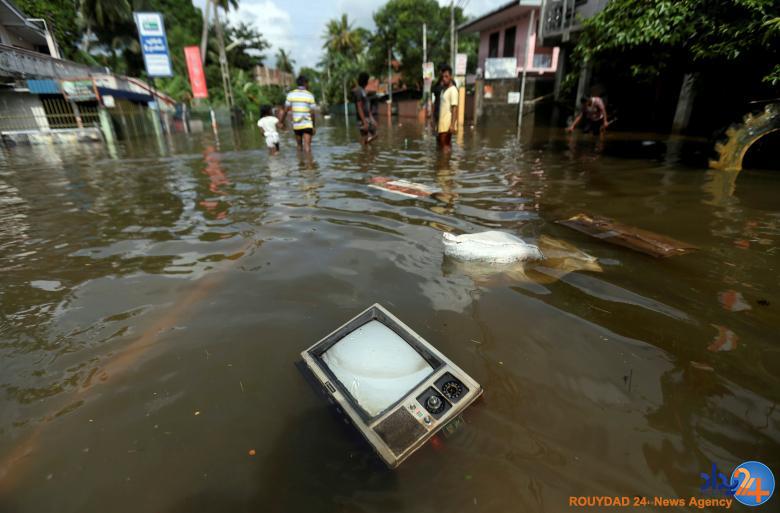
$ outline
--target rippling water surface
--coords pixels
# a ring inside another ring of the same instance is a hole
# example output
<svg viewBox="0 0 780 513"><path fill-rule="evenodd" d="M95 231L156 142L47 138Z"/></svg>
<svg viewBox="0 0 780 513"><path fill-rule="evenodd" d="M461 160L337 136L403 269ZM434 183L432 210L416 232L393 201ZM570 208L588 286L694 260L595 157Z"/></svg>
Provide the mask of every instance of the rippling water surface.
<svg viewBox="0 0 780 513"><path fill-rule="evenodd" d="M353 135L336 122L317 133L312 159L299 158L288 138L279 157L269 158L256 133L222 131L219 143L207 134L126 143L112 158L101 146L4 148L0 158L0 512L453 511L566 511L570 495L697 496L700 476L714 461L724 471L753 458L780 470L780 347L779 342L780 176L767 171L744 171L733 187L725 177L679 161L692 151L682 142L612 135L602 150L586 139L570 145L557 134L538 132L518 144L509 133L470 131L448 159L437 156L432 140L410 125L385 130L373 148L360 149ZM300 351L373 302L382 303L477 379L486 390L482 400L469 409L459 430L424 447L394 473L389 471L334 418L293 366ZM526 238L564 241L600 259L595 269L560 260L557 266L495 269L460 264L443 257L442 231L464 232L502 229ZM697 245L699 252L662 261L590 238L553 222L581 211L605 215ZM408 199L366 187L374 176L400 177L442 189L450 200Z"/></svg>

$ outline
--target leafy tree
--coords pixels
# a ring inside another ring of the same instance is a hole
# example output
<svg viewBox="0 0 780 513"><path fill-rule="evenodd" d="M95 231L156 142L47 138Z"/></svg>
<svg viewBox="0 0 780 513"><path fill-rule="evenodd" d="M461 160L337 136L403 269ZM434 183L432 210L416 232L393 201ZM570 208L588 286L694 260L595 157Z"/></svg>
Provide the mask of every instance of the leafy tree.
<svg viewBox="0 0 780 513"><path fill-rule="evenodd" d="M15 4L29 17L45 19L48 27L58 44L63 57L69 59L77 58L78 54L77 46L81 39L81 31L75 13L78 7L78 0L15 0Z"/></svg>
<svg viewBox="0 0 780 513"><path fill-rule="evenodd" d="M351 89L358 74L367 68L366 58L368 45L372 37L369 31L360 27L355 27L349 20L347 15L343 14L340 18L331 19L326 25L322 38L324 42L325 57L320 64L325 70L323 74L326 79L323 92L326 103L340 103L344 101L347 90Z"/></svg>
<svg viewBox="0 0 780 513"><path fill-rule="evenodd" d="M263 64L265 57L262 52L269 48L269 44L259 31L244 22L240 22L235 26L230 26L226 27L227 45L235 45L228 53L228 61L231 69L235 69L252 70L255 66Z"/></svg>
<svg viewBox="0 0 780 513"><path fill-rule="evenodd" d="M342 14L341 18L328 20L323 38L325 40L324 47L328 53L337 54L345 54L349 56L356 56L362 52L366 42L371 34L367 30L360 28L354 28L353 24L348 19L347 14Z"/></svg>
<svg viewBox="0 0 780 513"><path fill-rule="evenodd" d="M295 62L290 56L284 49L280 48L277 53L276 58L276 67L281 71L289 73L294 73L294 66Z"/></svg>
<svg viewBox="0 0 780 513"><path fill-rule="evenodd" d="M316 69L309 67L303 67L299 70L299 74L305 76L309 79L310 85L309 89L318 101L323 100L323 86L322 82L323 78L321 73Z"/></svg>
<svg viewBox="0 0 780 513"><path fill-rule="evenodd" d="M118 26L132 18L132 9L128 0L79 0L78 9L78 13L86 31L86 36L84 40L84 49L88 52L92 39L92 35L93 31L99 33L99 38L105 40L113 39L111 36L116 34L115 30Z"/></svg>
<svg viewBox="0 0 780 513"><path fill-rule="evenodd" d="M422 81L422 31L423 23L427 24L427 46L428 60L438 64L450 61L450 6L442 6L435 0L390 0L373 14L376 29L369 52L369 61L374 72L379 75L387 71L387 52L389 47L394 58L399 60L403 82L410 86L419 87ZM470 52L469 61L476 63L476 46L474 36L468 36L459 41L459 48ZM457 25L467 20L461 8L457 7L455 11L455 21Z"/></svg>
<svg viewBox="0 0 780 513"><path fill-rule="evenodd" d="M654 78L672 66L681 67L687 72L699 71L725 64L743 64L748 67L760 67L771 81L772 68L777 65L780 35L771 15L777 16L777 0L647 0L640 2L633 0L611 0L600 13L584 22L585 29L575 49L575 58L597 61L616 61L629 64L631 72L637 78Z"/></svg>

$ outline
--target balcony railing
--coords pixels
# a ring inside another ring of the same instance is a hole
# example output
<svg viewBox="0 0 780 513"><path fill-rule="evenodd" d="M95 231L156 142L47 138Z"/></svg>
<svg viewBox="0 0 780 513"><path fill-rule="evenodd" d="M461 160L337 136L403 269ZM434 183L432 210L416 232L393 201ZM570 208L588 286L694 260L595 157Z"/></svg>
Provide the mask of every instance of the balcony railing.
<svg viewBox="0 0 780 513"><path fill-rule="evenodd" d="M560 36L574 28L576 21L576 6L577 0L548 0L544 2L542 14L543 18L541 37L551 37Z"/></svg>
<svg viewBox="0 0 780 513"><path fill-rule="evenodd" d="M103 72L104 70L66 60L56 59L41 53L0 44L0 76L27 79L40 79L45 78L56 79L83 78L95 73Z"/></svg>

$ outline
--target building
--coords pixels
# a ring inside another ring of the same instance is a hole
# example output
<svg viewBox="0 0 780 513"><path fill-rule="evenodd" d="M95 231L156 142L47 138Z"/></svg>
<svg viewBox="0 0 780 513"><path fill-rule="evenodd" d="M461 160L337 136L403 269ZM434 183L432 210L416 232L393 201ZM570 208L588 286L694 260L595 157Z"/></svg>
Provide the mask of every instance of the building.
<svg viewBox="0 0 780 513"><path fill-rule="evenodd" d="M291 87L295 84L295 80L293 74L276 69L272 69L259 65L254 67L254 78L258 85L265 86L279 86L285 88Z"/></svg>
<svg viewBox="0 0 780 513"><path fill-rule="evenodd" d="M57 43L45 27L45 22L30 19L9 0L0 0L0 139L6 144L78 141L99 141L104 137L140 135L159 129L160 116L151 112L150 105L158 106L165 111L173 111L173 100L152 88L142 80L114 75L108 69L92 67L60 58ZM101 120L101 109L107 115Z"/></svg>
<svg viewBox="0 0 780 513"><path fill-rule="evenodd" d="M539 27L539 41L545 45L555 45L560 48L554 91L555 101L559 100L561 83L565 76L566 70L571 69L570 56L571 49L583 27L582 22L604 9L609 0L543 0L541 10L541 23ZM592 69L590 65L581 66L581 73L578 83L576 98L590 93L590 81Z"/></svg>
<svg viewBox="0 0 780 513"><path fill-rule="evenodd" d="M516 0L507 3L479 17L469 20L458 27L458 34L479 33L480 41L478 56L478 80L476 89L475 108L477 120L484 116L494 118L504 116L517 117L517 108L508 109L506 104L519 104L520 82L519 77L525 72L527 82L525 93L526 102L536 97L551 94L559 58L559 48L543 45L537 40L543 0Z"/></svg>

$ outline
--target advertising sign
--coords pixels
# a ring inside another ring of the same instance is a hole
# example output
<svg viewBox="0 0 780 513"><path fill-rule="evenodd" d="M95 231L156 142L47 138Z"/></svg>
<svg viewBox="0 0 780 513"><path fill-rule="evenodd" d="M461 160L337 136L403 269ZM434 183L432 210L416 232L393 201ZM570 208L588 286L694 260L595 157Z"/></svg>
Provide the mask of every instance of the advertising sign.
<svg viewBox="0 0 780 513"><path fill-rule="evenodd" d="M92 80L70 80L70 81L61 81L61 88L64 95L70 100L78 102L79 101L90 101L96 98Z"/></svg>
<svg viewBox="0 0 780 513"><path fill-rule="evenodd" d="M467 54L461 53L456 54L455 75L458 76L465 76L467 68Z"/></svg>
<svg viewBox="0 0 780 513"><path fill-rule="evenodd" d="M434 63L432 62L426 62L422 64L423 74L423 79L426 80L433 80L434 78Z"/></svg>
<svg viewBox="0 0 780 513"><path fill-rule="evenodd" d="M517 59L513 57L511 58L488 58L485 62L485 79L492 79L513 78L517 77Z"/></svg>
<svg viewBox="0 0 780 513"><path fill-rule="evenodd" d="M511 91L507 93L507 103L510 104L519 104L520 102L520 92L517 92Z"/></svg>
<svg viewBox="0 0 780 513"><path fill-rule="evenodd" d="M169 77L173 75L171 63L165 31L162 14L154 12L135 12L134 15L138 31L146 69L148 76L153 77Z"/></svg>
<svg viewBox="0 0 780 513"><path fill-rule="evenodd" d="M190 83L194 98L207 98L208 94L205 76L202 64L200 50L198 46L188 46L184 48L185 56L189 77Z"/></svg>

